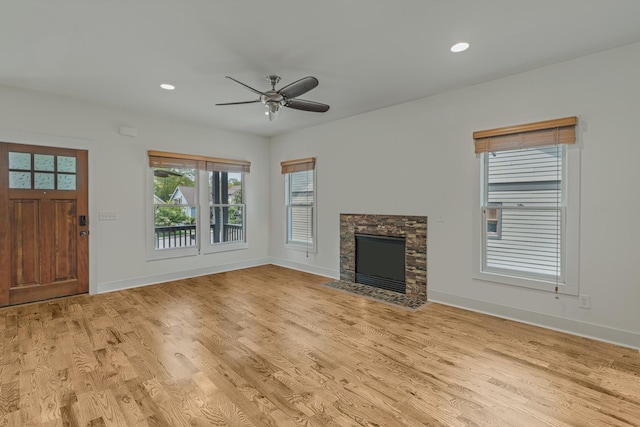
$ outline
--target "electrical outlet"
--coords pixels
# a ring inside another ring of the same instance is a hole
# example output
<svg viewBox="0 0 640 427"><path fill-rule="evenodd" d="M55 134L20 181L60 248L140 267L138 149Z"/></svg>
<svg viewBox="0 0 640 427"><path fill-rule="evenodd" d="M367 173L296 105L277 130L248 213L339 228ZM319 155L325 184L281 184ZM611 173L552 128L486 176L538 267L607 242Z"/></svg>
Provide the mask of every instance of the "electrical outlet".
<svg viewBox="0 0 640 427"><path fill-rule="evenodd" d="M590 295L586 295L582 294L580 295L579 296L579 306L580 308L589 309L591 308L591 300Z"/></svg>

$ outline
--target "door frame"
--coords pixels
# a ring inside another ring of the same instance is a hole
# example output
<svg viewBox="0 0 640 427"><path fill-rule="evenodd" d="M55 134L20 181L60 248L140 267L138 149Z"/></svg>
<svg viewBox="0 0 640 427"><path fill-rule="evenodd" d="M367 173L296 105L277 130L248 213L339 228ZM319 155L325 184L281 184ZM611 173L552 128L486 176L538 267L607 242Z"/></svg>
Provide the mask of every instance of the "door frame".
<svg viewBox="0 0 640 427"><path fill-rule="evenodd" d="M8 143L64 148L80 150L86 150L88 155L88 193L89 199L88 203L89 219L89 276L89 294L96 294L98 289L97 282L97 268L96 263L97 245L95 237L97 233L97 208L95 199L92 195L97 194L96 189L95 181L92 177L92 172L95 167L95 154L93 149L95 142L91 140L79 138L51 135L29 132L23 132L7 131L0 129L0 141Z"/></svg>

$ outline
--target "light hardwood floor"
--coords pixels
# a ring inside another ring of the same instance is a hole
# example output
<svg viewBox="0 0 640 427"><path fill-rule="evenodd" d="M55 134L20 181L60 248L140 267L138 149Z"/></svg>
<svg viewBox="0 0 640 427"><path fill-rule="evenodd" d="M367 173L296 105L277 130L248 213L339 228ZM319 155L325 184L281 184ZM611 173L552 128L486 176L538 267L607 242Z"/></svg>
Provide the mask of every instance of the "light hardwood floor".
<svg viewBox="0 0 640 427"><path fill-rule="evenodd" d="M217 425L264 426L343 426L590 425L601 426L640 425L640 355L637 351L432 303L413 312L317 285L329 279L273 266L266 266L94 296L85 295L0 310L0 326L4 334L1 352L0 425L93 426L205 426Z"/></svg>

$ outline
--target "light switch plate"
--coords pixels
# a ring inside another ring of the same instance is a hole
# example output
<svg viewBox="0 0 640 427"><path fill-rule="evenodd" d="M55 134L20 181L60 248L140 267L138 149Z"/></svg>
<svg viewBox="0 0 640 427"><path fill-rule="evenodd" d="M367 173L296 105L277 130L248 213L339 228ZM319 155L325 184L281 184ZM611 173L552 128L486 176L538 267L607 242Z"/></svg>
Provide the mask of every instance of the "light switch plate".
<svg viewBox="0 0 640 427"><path fill-rule="evenodd" d="M115 211L100 211L99 214L99 218L97 218L101 221L113 220L117 220L118 218L118 213Z"/></svg>

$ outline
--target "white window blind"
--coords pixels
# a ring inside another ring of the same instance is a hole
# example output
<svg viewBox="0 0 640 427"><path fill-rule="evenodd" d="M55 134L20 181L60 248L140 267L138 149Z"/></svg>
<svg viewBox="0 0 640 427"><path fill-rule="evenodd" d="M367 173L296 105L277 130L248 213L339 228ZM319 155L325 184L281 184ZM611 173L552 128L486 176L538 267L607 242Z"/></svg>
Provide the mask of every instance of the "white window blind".
<svg viewBox="0 0 640 427"><path fill-rule="evenodd" d="M313 207L314 189L313 170L289 173L289 226L288 241L307 245L313 243Z"/></svg>

